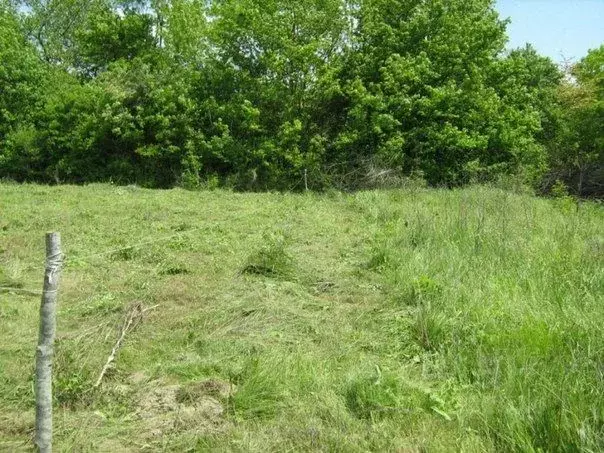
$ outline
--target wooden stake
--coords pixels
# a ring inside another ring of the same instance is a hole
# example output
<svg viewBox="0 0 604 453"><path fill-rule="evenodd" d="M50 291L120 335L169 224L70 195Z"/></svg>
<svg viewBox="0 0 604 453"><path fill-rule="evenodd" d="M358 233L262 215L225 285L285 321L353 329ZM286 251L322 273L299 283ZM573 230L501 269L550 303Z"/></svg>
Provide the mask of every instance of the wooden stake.
<svg viewBox="0 0 604 453"><path fill-rule="evenodd" d="M307 169L304 169L304 175L305 191L308 192L308 180Z"/></svg>
<svg viewBox="0 0 604 453"><path fill-rule="evenodd" d="M40 310L40 323L38 344L36 352L36 376L35 386L36 408L35 443L41 453L52 453L52 363L56 325L56 312L57 298L62 260L60 233L46 233L46 263L42 298Z"/></svg>

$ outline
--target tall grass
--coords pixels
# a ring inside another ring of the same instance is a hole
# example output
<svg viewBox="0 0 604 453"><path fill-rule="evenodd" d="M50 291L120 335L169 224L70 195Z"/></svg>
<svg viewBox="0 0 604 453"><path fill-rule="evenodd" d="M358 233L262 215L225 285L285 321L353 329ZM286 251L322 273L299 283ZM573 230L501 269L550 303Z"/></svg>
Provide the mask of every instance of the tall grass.
<svg viewBox="0 0 604 453"><path fill-rule="evenodd" d="M604 341L599 325L604 321L604 289L603 220L601 208L595 205L582 206L580 210L568 209L566 202L539 200L481 188L447 193L434 192L423 196L421 204L409 203L405 194L364 194L361 201L370 205L377 224L370 262L383 262L380 272L394 306L391 310L393 317L401 304L410 307L412 336L419 347L421 360L430 363L428 377L440 381L451 381L464 392L455 398L456 416L468 429L477 430L498 451L598 451L604 448ZM448 206L444 208L440 198L447 198Z"/></svg>

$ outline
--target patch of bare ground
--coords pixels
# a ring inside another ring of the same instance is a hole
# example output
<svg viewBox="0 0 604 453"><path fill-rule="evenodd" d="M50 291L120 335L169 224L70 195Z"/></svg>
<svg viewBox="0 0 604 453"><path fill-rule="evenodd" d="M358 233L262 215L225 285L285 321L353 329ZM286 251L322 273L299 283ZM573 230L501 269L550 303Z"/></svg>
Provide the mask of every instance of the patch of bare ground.
<svg viewBox="0 0 604 453"><path fill-rule="evenodd" d="M234 390L231 384L214 379L182 385L165 385L160 382L149 382L148 388L140 398L138 404L137 415L142 421L150 438L158 438L170 433L206 434L224 431L228 424L225 418L228 401Z"/></svg>

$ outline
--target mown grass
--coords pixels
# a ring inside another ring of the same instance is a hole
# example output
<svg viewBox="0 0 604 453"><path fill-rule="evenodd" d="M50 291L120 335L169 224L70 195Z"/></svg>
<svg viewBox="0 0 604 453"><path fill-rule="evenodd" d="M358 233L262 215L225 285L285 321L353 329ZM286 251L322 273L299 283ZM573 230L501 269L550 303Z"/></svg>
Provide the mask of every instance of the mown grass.
<svg viewBox="0 0 604 453"><path fill-rule="evenodd" d="M39 290L43 273L44 231L61 231L67 259L62 276L55 367L55 444L58 451L561 451L603 451L604 442L604 213L598 204L583 203L578 210L567 200L548 200L481 187L453 191L421 190L293 195L142 190L134 187L1 185L0 190L0 286ZM39 296L2 289L0 299L0 450L27 451L33 428L32 370L37 331ZM112 348L128 310L135 302L154 307L128 336L100 390L92 387ZM125 246L157 239L163 240L123 250Z"/></svg>

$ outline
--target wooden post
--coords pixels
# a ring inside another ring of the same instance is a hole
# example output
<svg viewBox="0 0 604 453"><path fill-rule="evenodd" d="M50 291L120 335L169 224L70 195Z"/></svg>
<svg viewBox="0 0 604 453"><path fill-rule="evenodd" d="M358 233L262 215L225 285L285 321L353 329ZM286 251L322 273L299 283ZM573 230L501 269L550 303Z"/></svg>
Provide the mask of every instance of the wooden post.
<svg viewBox="0 0 604 453"><path fill-rule="evenodd" d="M41 453L51 453L52 449L52 363L56 325L56 311L57 297L62 260L60 233L46 233L46 261L42 300L40 310L40 321L38 345L36 352L36 378L35 385L36 407L35 443Z"/></svg>
<svg viewBox="0 0 604 453"><path fill-rule="evenodd" d="M305 187L305 191L308 191L308 182L307 169L304 169L304 179Z"/></svg>

